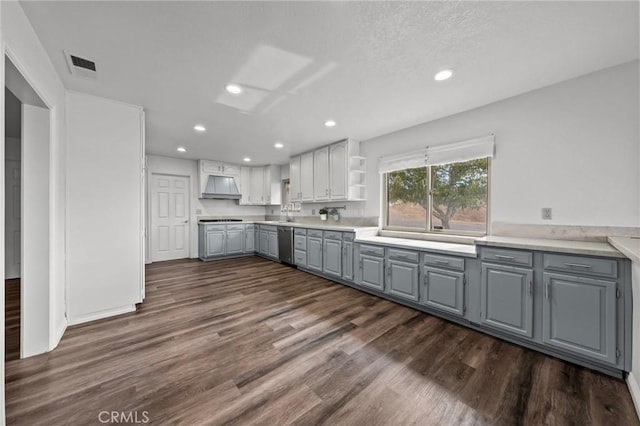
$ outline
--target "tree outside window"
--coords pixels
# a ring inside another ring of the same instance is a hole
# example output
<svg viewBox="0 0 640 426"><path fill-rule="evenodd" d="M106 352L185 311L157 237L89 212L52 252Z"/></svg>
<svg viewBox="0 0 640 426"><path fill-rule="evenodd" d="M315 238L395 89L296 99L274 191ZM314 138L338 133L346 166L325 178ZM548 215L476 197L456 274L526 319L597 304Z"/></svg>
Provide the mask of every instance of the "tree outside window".
<svg viewBox="0 0 640 426"><path fill-rule="evenodd" d="M396 171L387 174L387 207L387 228L412 229L431 232L485 234L486 230L488 201L488 175L489 159L483 158L469 161Z"/></svg>

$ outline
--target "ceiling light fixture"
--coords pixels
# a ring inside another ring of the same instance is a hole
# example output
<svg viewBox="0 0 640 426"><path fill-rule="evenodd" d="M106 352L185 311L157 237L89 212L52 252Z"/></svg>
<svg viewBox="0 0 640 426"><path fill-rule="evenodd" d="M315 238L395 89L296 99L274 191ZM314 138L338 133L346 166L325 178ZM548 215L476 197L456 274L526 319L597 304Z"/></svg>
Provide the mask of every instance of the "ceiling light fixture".
<svg viewBox="0 0 640 426"><path fill-rule="evenodd" d="M332 127L336 126L337 123L333 120L329 120L325 121L324 125L327 127Z"/></svg>
<svg viewBox="0 0 640 426"><path fill-rule="evenodd" d="M435 74L434 79L437 81L443 81L448 79L452 76L453 72L453 71L449 69L444 69L446 70L439 71L439 72Z"/></svg>
<svg viewBox="0 0 640 426"><path fill-rule="evenodd" d="M194 126L194 130L198 132L205 132L206 130L206 128L202 125L199 124Z"/></svg>
<svg viewBox="0 0 640 426"><path fill-rule="evenodd" d="M246 157L242 160L245 162L251 162L251 158L247 157Z"/></svg>
<svg viewBox="0 0 640 426"><path fill-rule="evenodd" d="M229 84L225 86L225 90L230 93L235 95L240 94L244 91L243 90L239 85L233 84Z"/></svg>
<svg viewBox="0 0 640 426"><path fill-rule="evenodd" d="M182 147L178 147L177 150L179 152L185 152L187 151L186 148Z"/></svg>
<svg viewBox="0 0 640 426"><path fill-rule="evenodd" d="M284 147L283 143L279 142L278 142L274 144L274 147L278 149L280 149Z"/></svg>

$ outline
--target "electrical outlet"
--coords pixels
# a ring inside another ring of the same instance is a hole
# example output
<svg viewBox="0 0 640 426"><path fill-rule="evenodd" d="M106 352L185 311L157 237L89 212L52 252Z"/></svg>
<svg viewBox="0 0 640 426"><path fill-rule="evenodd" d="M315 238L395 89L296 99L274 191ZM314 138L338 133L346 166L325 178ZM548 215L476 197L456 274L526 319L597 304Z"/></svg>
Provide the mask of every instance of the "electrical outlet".
<svg viewBox="0 0 640 426"><path fill-rule="evenodd" d="M312 213L310 214L315 215L316 214L316 210L314 209L312 209Z"/></svg>
<svg viewBox="0 0 640 426"><path fill-rule="evenodd" d="M551 220L552 218L552 209L550 208L543 208L541 209L542 219L545 220Z"/></svg>
<svg viewBox="0 0 640 426"><path fill-rule="evenodd" d="M202 213L202 209L196 209L195 213L197 214L195 215L201 215Z"/></svg>
<svg viewBox="0 0 640 426"><path fill-rule="evenodd" d="M275 214L274 213L274 209L271 209L271 215Z"/></svg>

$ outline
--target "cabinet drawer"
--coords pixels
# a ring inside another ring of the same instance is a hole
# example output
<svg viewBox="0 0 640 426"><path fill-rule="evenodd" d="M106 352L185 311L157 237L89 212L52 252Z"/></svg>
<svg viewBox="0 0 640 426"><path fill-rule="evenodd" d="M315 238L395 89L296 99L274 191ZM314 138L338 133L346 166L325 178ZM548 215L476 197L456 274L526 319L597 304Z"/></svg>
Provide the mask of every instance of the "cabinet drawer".
<svg viewBox="0 0 640 426"><path fill-rule="evenodd" d="M205 230L206 232L211 231L225 231L226 229L226 225L205 225Z"/></svg>
<svg viewBox="0 0 640 426"><path fill-rule="evenodd" d="M243 230L245 229L245 225L227 225L227 230Z"/></svg>
<svg viewBox="0 0 640 426"><path fill-rule="evenodd" d="M354 241L355 237L354 233L343 233L342 239L344 240L342 241Z"/></svg>
<svg viewBox="0 0 640 426"><path fill-rule="evenodd" d="M341 232L331 231L324 231L324 237L325 239L338 240L342 240L342 234Z"/></svg>
<svg viewBox="0 0 640 426"><path fill-rule="evenodd" d="M294 234L297 235L301 235L305 236L307 235L307 231L306 228L294 228Z"/></svg>
<svg viewBox="0 0 640 426"><path fill-rule="evenodd" d="M493 248L481 248L481 259L484 260L509 264L523 265L531 267L533 262L533 256L532 252L520 251L516 250Z"/></svg>
<svg viewBox="0 0 640 426"><path fill-rule="evenodd" d="M256 226L255 224L247 224L246 226L246 230L249 231L254 231Z"/></svg>
<svg viewBox="0 0 640 426"><path fill-rule="evenodd" d="M277 232L277 228L276 226L266 225L260 225L260 230L262 231L273 232Z"/></svg>
<svg viewBox="0 0 640 426"><path fill-rule="evenodd" d="M307 236L312 237L320 237L320 239L323 235L323 231L322 230L312 229L308 229L307 232Z"/></svg>
<svg viewBox="0 0 640 426"><path fill-rule="evenodd" d="M307 265L307 255L306 251L296 249L294 255L294 262L296 265L306 267Z"/></svg>
<svg viewBox="0 0 640 426"><path fill-rule="evenodd" d="M544 254L544 268L548 269L568 272L569 271L573 274L582 274L595 275L604 277L617 278L617 262L613 259L594 258L578 256L555 254Z"/></svg>
<svg viewBox="0 0 640 426"><path fill-rule="evenodd" d="M384 255L384 248L375 246L367 245L362 244L361 246L360 244L360 254L365 255L381 257L385 256Z"/></svg>
<svg viewBox="0 0 640 426"><path fill-rule="evenodd" d="M298 251L305 251L306 253L307 247L307 243L306 236L302 235L295 235L294 238L294 248Z"/></svg>
<svg viewBox="0 0 640 426"><path fill-rule="evenodd" d="M406 262L417 263L419 262L419 253L411 251L396 249L388 249L388 259L394 259L401 260Z"/></svg>
<svg viewBox="0 0 640 426"><path fill-rule="evenodd" d="M446 256L437 255L431 254L424 254L424 265L429 265L438 267L454 269L459 270L464 270L464 259Z"/></svg>

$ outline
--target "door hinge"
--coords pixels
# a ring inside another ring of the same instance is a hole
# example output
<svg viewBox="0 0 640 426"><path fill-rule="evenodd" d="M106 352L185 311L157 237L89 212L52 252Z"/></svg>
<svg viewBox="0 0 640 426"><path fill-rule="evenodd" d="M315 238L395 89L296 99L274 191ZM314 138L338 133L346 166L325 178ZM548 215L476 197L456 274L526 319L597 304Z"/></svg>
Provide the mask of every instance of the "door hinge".
<svg viewBox="0 0 640 426"><path fill-rule="evenodd" d="M619 289L616 289L616 298L620 299L619 298L621 297L621 293Z"/></svg>
<svg viewBox="0 0 640 426"><path fill-rule="evenodd" d="M619 358L621 354L620 350L617 348L616 349L616 358Z"/></svg>
<svg viewBox="0 0 640 426"><path fill-rule="evenodd" d="M463 306L463 315L466 314L467 306Z"/></svg>

